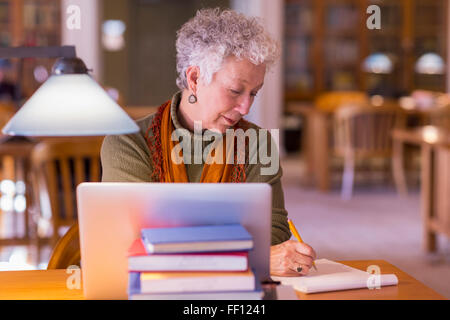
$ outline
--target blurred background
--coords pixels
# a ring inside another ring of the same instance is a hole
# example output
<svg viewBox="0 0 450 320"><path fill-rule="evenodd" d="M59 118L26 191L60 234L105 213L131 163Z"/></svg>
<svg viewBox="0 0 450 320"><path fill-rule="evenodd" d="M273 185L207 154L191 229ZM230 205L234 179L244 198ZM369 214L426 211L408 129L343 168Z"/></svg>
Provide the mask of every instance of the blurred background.
<svg viewBox="0 0 450 320"><path fill-rule="evenodd" d="M450 299L450 133L449 30L449 5L447 0L110 0L0 0L0 47L75 45L79 57L83 59L95 80L135 119L151 113L176 92L175 42L177 29L200 9L206 7L232 8L249 15L260 16L270 33L282 44L282 58L266 76L265 85L255 101L248 119L265 128L278 129L286 208L305 241L315 248L319 257L337 260L383 259L395 265ZM63 191L62 165L55 165L53 177L38 156L38 152L50 154L45 148L35 149L41 141L26 139L12 139L2 136L0 146L0 270L45 269L55 243L69 226L60 214L64 200L74 209L74 195ZM55 58L0 59L0 120L2 127L49 76ZM49 164L59 160L47 158Z"/></svg>

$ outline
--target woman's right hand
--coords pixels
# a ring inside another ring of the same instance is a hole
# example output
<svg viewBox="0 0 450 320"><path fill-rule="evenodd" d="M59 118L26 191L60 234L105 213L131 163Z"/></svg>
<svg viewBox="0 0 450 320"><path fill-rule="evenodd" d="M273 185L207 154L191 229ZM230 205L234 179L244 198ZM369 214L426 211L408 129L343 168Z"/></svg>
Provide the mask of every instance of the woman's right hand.
<svg viewBox="0 0 450 320"><path fill-rule="evenodd" d="M316 254L313 248L307 244L293 240L289 240L277 245L271 246L270 253L270 274L274 276L296 276L308 274L313 264L313 262L316 258ZM300 272L298 272L298 268L302 268Z"/></svg>

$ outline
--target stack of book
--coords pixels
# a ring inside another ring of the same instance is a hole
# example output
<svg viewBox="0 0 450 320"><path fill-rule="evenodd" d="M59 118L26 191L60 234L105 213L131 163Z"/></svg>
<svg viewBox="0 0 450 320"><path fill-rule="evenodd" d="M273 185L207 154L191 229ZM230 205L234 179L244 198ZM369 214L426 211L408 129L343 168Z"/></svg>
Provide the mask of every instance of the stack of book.
<svg viewBox="0 0 450 320"><path fill-rule="evenodd" d="M263 293L261 288L255 283L255 276L249 265L248 253L253 247L253 241L251 236L241 224L231 224L229 225L217 225L165 228L143 229L141 233L141 238L134 241L128 252L128 264L129 276L128 293L129 299L136 300L144 299L161 300L181 299L192 300L200 299L204 300L225 299L257 300L262 298Z"/></svg>

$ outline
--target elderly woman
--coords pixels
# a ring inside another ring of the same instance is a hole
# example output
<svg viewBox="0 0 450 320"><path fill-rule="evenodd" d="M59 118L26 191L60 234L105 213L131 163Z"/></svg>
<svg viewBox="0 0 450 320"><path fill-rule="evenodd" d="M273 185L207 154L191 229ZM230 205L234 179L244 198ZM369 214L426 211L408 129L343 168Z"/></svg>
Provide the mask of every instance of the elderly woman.
<svg viewBox="0 0 450 320"><path fill-rule="evenodd" d="M256 95L263 86L266 71L277 59L279 52L278 44L269 36L256 18L250 18L230 10L221 11L219 8L201 10L178 31L176 44L178 77L177 84L180 89L171 99L159 107L158 111L138 121L140 132L136 134L105 137L101 154L103 173L102 181L109 182L250 182L267 183L271 185L273 196L270 270L272 275L303 275L308 273L316 256L314 250L308 245L289 240L291 235L288 226L281 181L282 171L280 167L274 174L261 174L262 164L249 161L261 146L256 142L249 142L235 153L245 153L245 162L210 163L200 154L200 161L186 161L188 153L195 158L194 145L200 143L204 150L214 141L202 137L205 129L226 137L227 129L260 130L257 126L244 120L243 117L248 113ZM184 133L183 138L191 139L192 150L181 149L183 162L174 161L172 151L176 145L171 139L174 129ZM201 131L196 130L196 124L201 124ZM271 154L271 158L278 160L277 155Z"/></svg>

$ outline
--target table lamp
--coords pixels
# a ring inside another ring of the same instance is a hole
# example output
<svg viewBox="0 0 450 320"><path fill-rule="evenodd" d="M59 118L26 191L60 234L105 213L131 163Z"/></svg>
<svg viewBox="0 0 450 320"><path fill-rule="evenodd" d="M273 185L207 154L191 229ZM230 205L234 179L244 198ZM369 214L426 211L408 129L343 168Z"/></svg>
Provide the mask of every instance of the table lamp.
<svg viewBox="0 0 450 320"><path fill-rule="evenodd" d="M393 60L388 54L380 52L375 52L366 57L363 62L362 66L362 70L368 74L368 81L367 90L370 96L376 96L375 100L376 99L380 99L384 96L392 96L396 94L393 90L393 85L390 79L389 75L393 73L394 65ZM382 100L374 103L376 105L382 103Z"/></svg>
<svg viewBox="0 0 450 320"><path fill-rule="evenodd" d="M377 52L372 54L364 59L362 67L365 72L379 74L387 74L391 73L393 69L393 65L392 61L387 54Z"/></svg>
<svg viewBox="0 0 450 320"><path fill-rule="evenodd" d="M61 47L30 47L0 48L0 58L59 57L52 69L52 74L36 91L2 129L3 133L7 135L30 136L99 136L115 134L124 134L138 132L139 128L123 109L107 94L100 85L96 83L88 73L89 71L83 61L76 57L74 46L63 46Z"/></svg>
<svg viewBox="0 0 450 320"><path fill-rule="evenodd" d="M420 74L433 75L439 75L445 73L445 63L441 56L437 54L432 52L428 52L419 57L415 65L415 71Z"/></svg>

